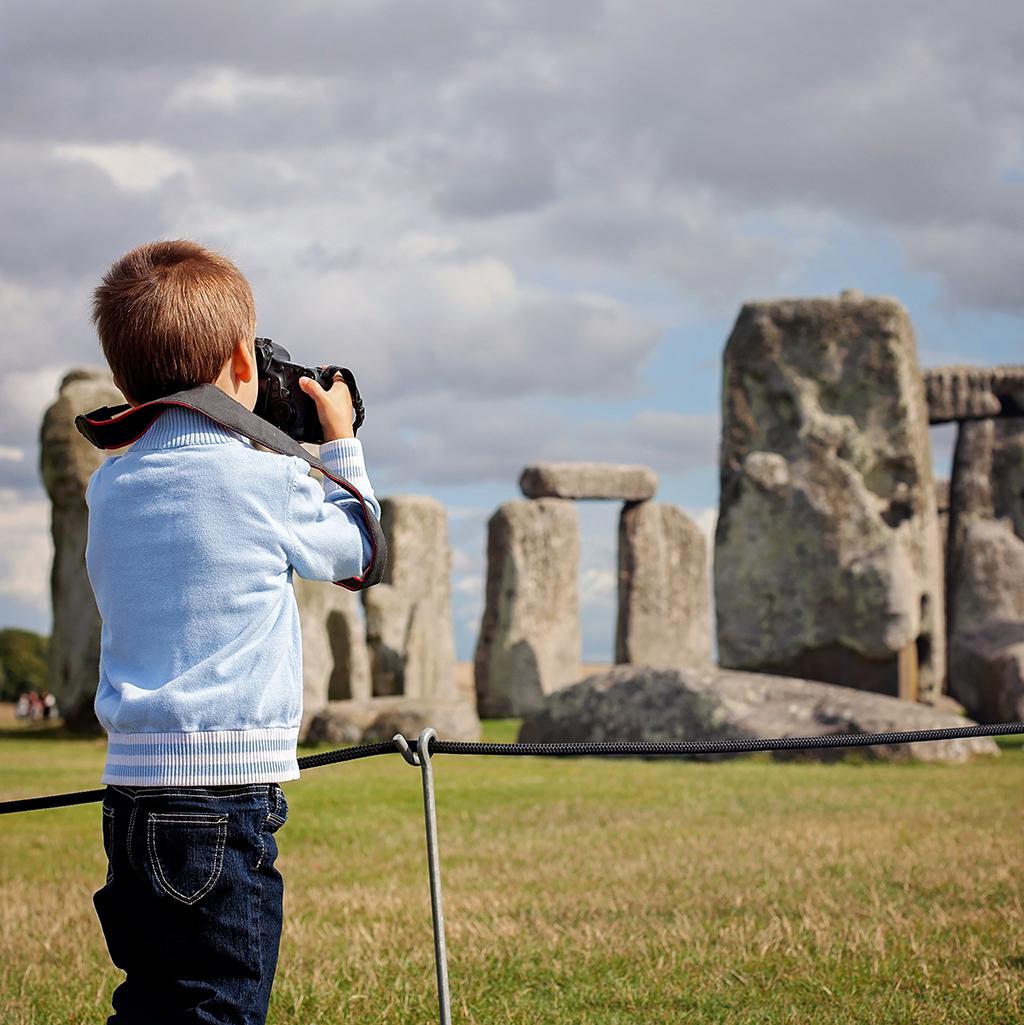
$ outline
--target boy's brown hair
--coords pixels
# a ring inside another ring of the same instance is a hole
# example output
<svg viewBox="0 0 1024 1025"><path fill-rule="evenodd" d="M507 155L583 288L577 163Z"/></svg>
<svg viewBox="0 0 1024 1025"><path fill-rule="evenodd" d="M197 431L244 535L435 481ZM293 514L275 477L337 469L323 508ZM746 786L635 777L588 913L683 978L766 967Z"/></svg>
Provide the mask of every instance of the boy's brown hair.
<svg viewBox="0 0 1024 1025"><path fill-rule="evenodd" d="M127 252L113 264L93 293L92 320L116 383L130 401L140 404L199 384L215 381L228 357L243 338L255 347L255 306L249 283L230 260L192 241L181 240L149 242Z"/></svg>

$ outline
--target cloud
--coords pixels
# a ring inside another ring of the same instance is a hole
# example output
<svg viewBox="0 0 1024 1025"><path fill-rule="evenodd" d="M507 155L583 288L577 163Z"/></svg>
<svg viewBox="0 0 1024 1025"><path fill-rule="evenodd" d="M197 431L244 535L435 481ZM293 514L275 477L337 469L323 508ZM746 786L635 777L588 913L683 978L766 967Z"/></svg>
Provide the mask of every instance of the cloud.
<svg viewBox="0 0 1024 1025"><path fill-rule="evenodd" d="M53 151L58 158L92 164L104 171L119 189L130 191L148 191L158 186L175 174L187 171L191 163L163 147L141 144L115 145L98 145L65 144L56 146Z"/></svg>
<svg viewBox="0 0 1024 1025"><path fill-rule="evenodd" d="M151 238L193 237L231 255L254 284L260 328L305 363L337 361L353 369L367 399L366 459L385 490L481 485L512 488L524 462L535 459L597 459L648 464L666 478L715 463L717 394L672 400L666 374L685 374L667 342L697 324L705 330L686 366L716 364L732 316L746 297L807 288L821 254L841 249L849 227L893 243L915 275L934 283L942 309L1024 313L1016 272L1024 255L1024 107L1020 49L1024 20L1015 5L964 6L948 0L838 4L625 0L461 4L411 1L148 5L108 0L100 7L42 2L2 5L0 139L0 349L0 445L21 457L0 459L0 484L31 501L39 422L64 370L102 360L87 317L91 289L110 262L132 245ZM457 572L480 579L479 558Z"/></svg>
<svg viewBox="0 0 1024 1025"><path fill-rule="evenodd" d="M42 618L49 614L49 572L53 557L53 548L50 533L50 510L48 501L25 501L17 491L0 486L0 530L6 542L0 550L0 600L16 602Z"/></svg>

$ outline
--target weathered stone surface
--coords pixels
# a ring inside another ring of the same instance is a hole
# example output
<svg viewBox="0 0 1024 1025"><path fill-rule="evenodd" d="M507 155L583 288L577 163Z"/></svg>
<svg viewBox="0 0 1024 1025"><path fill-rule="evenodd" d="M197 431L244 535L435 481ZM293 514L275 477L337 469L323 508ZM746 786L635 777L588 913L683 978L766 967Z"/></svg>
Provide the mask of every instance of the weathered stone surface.
<svg viewBox="0 0 1024 1025"><path fill-rule="evenodd" d="M950 679L957 698L973 718L984 723L1024 721L1024 622L995 620L968 632L958 633L954 638L950 656Z"/></svg>
<svg viewBox="0 0 1024 1025"><path fill-rule="evenodd" d="M617 665L606 673L592 675L546 698L542 706L523 720L517 740L537 742L572 741L682 741L686 740L791 737L904 731L973 725L970 721L925 705L813 681L705 667L683 670ZM998 755L998 748L990 737L963 740L858 748L859 757L894 760L913 758L925 761L962 762L975 755ZM798 757L826 761L842 758L849 751L824 749L799 752L777 752L776 757Z"/></svg>
<svg viewBox="0 0 1024 1025"><path fill-rule="evenodd" d="M954 626L950 639L949 692L975 717L984 722L1005 721L1016 718L1017 714L1006 716L1000 710L1016 708L1022 713L1019 673L1024 644L1020 643L1024 630L1024 543L1014 532L1011 520L968 515L961 518L962 526L950 564L950 618Z"/></svg>
<svg viewBox="0 0 1024 1025"><path fill-rule="evenodd" d="M307 737L308 743L348 744L389 739L396 733L401 733L409 740L414 739L425 726L435 728L438 739L468 741L480 740L480 723L474 709L464 701L449 702L397 697L374 698L366 701L331 701L312 718Z"/></svg>
<svg viewBox="0 0 1024 1025"><path fill-rule="evenodd" d="M940 478L935 480L935 491L940 543L945 547L948 533L950 504L950 480L946 478Z"/></svg>
<svg viewBox="0 0 1024 1025"><path fill-rule="evenodd" d="M303 692L303 710L299 738L305 737L312 719L331 700L354 699L368 699L371 693L369 652L366 644L363 621L359 613L355 594L329 581L305 580L293 571L293 586L299 613L302 638Z"/></svg>
<svg viewBox="0 0 1024 1025"><path fill-rule="evenodd" d="M90 476L108 456L122 453L125 449L101 450L92 445L74 426L75 416L104 405L116 405L126 402L122 394L113 384L110 372L92 368L75 368L63 377L56 401L47 409L40 429L40 470L52 504L51 524L54 547L54 559L51 571L51 593L53 620L50 646L48 688L56 697L67 727L75 732L102 733L93 709L98 680L101 622L84 560L89 518L84 495Z"/></svg>
<svg viewBox="0 0 1024 1025"><path fill-rule="evenodd" d="M1024 622L1024 542L1015 535L1010 520L971 517L964 527L952 569L955 586L952 592L951 619L955 625L954 636L972 631L997 620Z"/></svg>
<svg viewBox="0 0 1024 1025"><path fill-rule="evenodd" d="M961 424L955 449L951 497L950 547L947 556L947 607L950 657L949 692L981 721L1004 721L1000 711L1017 707L1020 647L1014 639L1016 629L1024 630L1024 540L1018 531L1022 528L1022 476L1024 425L1011 421L982 421Z"/></svg>
<svg viewBox="0 0 1024 1025"><path fill-rule="evenodd" d="M709 590L706 543L700 528L678 507L663 502L624 503L620 516L618 546L618 607L615 646L615 662L671 667L711 661Z"/></svg>
<svg viewBox="0 0 1024 1025"><path fill-rule="evenodd" d="M978 520L991 520L994 515L991 484L994 430L993 421L978 421L960 424L954 450L949 502L949 519L947 527L945 558L945 598L947 650L951 649L960 603L958 587L962 572L961 563L965 560L964 541L968 525Z"/></svg>
<svg viewBox="0 0 1024 1025"><path fill-rule="evenodd" d="M389 739L399 732L409 740L415 739L425 727L432 727L440 740L479 741L481 734L480 721L474 709L464 702L441 703L430 700L421 701L413 699L383 710L373 719L364 732L363 737L364 742Z"/></svg>
<svg viewBox="0 0 1024 1025"><path fill-rule="evenodd" d="M474 678L479 715L486 717L519 716L538 706L544 695L578 679L582 653L578 595L579 530L577 508L571 500L543 498L504 502L488 520L487 575L484 610L474 657Z"/></svg>
<svg viewBox="0 0 1024 1025"><path fill-rule="evenodd" d="M967 366L949 366L928 369L924 376L930 423L938 423L1004 416L1024 416L1024 366L1009 366L986 368Z"/></svg>
<svg viewBox="0 0 1024 1025"><path fill-rule="evenodd" d="M957 633L950 654L950 680L956 687L956 697L979 723L1018 723L1024 720L1024 621L995 620L967 633Z"/></svg>
<svg viewBox="0 0 1024 1025"><path fill-rule="evenodd" d="M370 647L374 696L394 695L441 700L456 700L455 651L450 591L451 552L448 537L447 514L443 504L427 496L406 495L381 498L381 523L388 545L388 562L382 582L360 592L366 613L367 642Z"/></svg>
<svg viewBox="0 0 1024 1025"><path fill-rule="evenodd" d="M930 700L939 693L946 669L941 554L924 395L912 326L904 308L892 298L843 298L749 303L742 308L724 353L721 502L716 534L715 574L719 659L723 665L830 681L878 692Z"/></svg>
<svg viewBox="0 0 1024 1025"><path fill-rule="evenodd" d="M993 512L996 517L1009 519L1017 537L1024 539L1024 419L999 420L994 425L992 467L992 492Z"/></svg>
<svg viewBox="0 0 1024 1025"><path fill-rule="evenodd" d="M522 493L529 498L551 497L569 499L608 499L628 501L640 501L652 498L656 492L658 481L655 472L647 466L624 464L573 462L540 462L527 465L522 472L519 482Z"/></svg>

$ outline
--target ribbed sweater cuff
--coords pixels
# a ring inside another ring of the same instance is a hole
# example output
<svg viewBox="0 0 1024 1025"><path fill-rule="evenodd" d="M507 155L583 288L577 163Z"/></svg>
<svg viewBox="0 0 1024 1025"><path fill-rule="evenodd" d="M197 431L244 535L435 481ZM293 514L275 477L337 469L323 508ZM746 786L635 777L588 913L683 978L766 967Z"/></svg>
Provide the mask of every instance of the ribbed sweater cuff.
<svg viewBox="0 0 1024 1025"><path fill-rule="evenodd" d="M361 440L357 438L341 438L320 444L320 458L329 469L346 479L361 491L366 490L370 485L365 466ZM329 494L341 486L325 477L323 481L325 493Z"/></svg>
<svg viewBox="0 0 1024 1025"><path fill-rule="evenodd" d="M127 786L187 786L279 782L300 777L296 753L299 726L258 728L247 730L225 730L186 732L109 733L102 783L120 783Z"/></svg>

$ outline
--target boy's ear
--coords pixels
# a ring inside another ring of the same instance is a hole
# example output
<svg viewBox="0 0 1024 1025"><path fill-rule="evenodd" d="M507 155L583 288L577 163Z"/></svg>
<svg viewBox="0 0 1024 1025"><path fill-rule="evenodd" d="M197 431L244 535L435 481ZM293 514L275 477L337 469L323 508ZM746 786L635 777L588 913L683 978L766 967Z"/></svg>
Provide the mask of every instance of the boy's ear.
<svg viewBox="0 0 1024 1025"><path fill-rule="evenodd" d="M255 351L255 339L249 340L241 339L233 355L234 371L237 377L242 381L247 383L255 377L257 370Z"/></svg>

